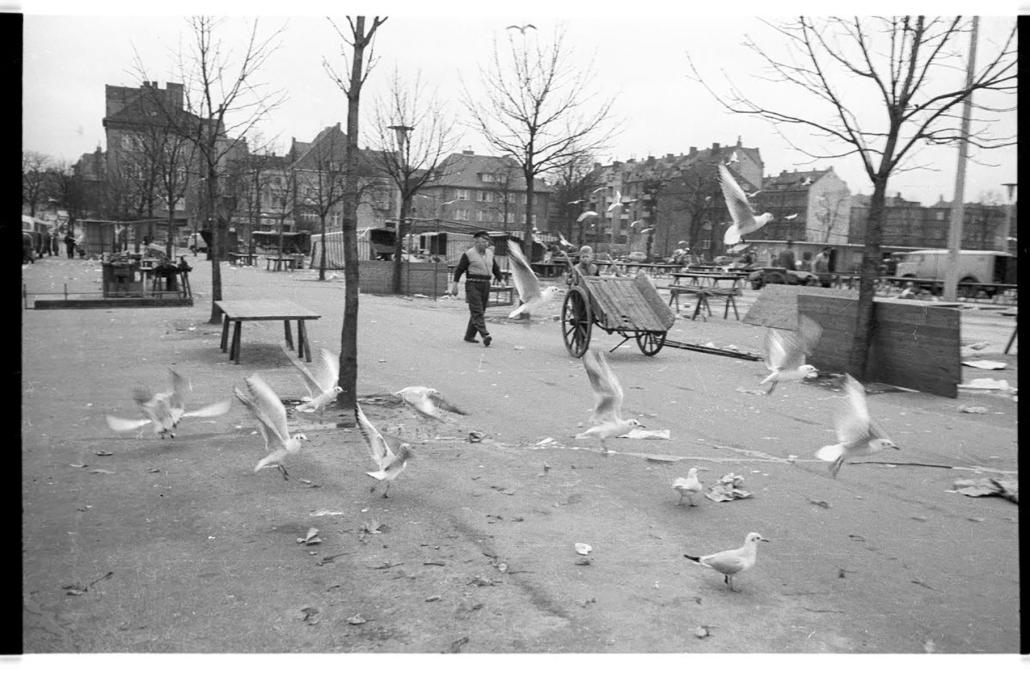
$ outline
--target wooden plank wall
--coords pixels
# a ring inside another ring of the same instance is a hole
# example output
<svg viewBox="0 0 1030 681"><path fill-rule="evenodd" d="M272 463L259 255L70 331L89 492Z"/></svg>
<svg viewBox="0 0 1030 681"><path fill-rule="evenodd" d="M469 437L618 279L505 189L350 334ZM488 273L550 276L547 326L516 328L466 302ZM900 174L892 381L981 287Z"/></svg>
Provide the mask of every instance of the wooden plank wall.
<svg viewBox="0 0 1030 681"><path fill-rule="evenodd" d="M762 288L759 296L741 321L747 324L790 330L797 330L797 295L808 295L814 297L826 297L836 300L858 300L858 290L813 287L779 284L771 284Z"/></svg>
<svg viewBox="0 0 1030 681"><path fill-rule="evenodd" d="M866 380L886 383L952 398L957 397L957 386L961 379L960 332L960 313L959 309L913 304L901 301L875 301L874 306L874 325ZM796 298L797 306L795 314L806 314L822 325L824 334L808 361L821 370L838 373L845 371L852 343L854 319L857 313L857 299L843 296L808 295L804 290Z"/></svg>

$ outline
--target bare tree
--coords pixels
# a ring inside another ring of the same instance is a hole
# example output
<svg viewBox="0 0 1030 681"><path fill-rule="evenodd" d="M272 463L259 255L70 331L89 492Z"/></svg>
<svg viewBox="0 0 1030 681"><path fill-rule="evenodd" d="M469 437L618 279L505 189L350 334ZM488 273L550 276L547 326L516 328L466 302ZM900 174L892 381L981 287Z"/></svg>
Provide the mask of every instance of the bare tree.
<svg viewBox="0 0 1030 681"><path fill-rule="evenodd" d="M954 86L954 73L965 72L970 21L962 17L935 18L904 16L900 17L803 18L772 26L784 40L788 55L781 59L749 38L744 43L771 69L771 79L779 84L775 95L764 101L747 95L731 83L728 95L720 95L708 86L691 60L690 65L695 77L731 112L759 116L771 122L795 149L817 160L858 155L873 186L861 270L858 310L848 370L861 378L865 374L871 336L874 287L883 233L885 199L888 182L896 173L913 167L913 157L922 145L958 144L961 140L985 150L1014 144L1014 137L996 137L990 125L989 114L1009 110L996 105L1017 93L1017 56L1015 21L1006 39L991 48L992 52L968 82ZM980 116L973 131L964 134L960 127L962 105L979 92L991 101L977 106ZM799 147L782 132L783 127L804 129L827 141L829 150ZM874 100L881 109L865 120L858 116Z"/></svg>
<svg viewBox="0 0 1030 681"><path fill-rule="evenodd" d="M274 194L272 189L277 181L281 183L284 158L274 154L274 141L266 142L257 135L254 145L245 158L239 160L235 165L234 174L236 181L235 189L240 198L237 202L237 207L249 217L250 233L260 230L264 214L275 207L276 201L275 196L270 196L270 206L266 206L263 201L266 194ZM252 253L253 236L248 237L247 253Z"/></svg>
<svg viewBox="0 0 1030 681"><path fill-rule="evenodd" d="M374 114L374 144L381 152L373 155L375 165L392 180L401 195L396 236L392 287L395 294L401 293L402 249L405 229L411 209L413 197L436 173L446 152L455 144L454 122L444 111L436 96L425 91L420 74L416 76L411 84L406 84L395 70L387 97L376 102Z"/></svg>
<svg viewBox="0 0 1030 681"><path fill-rule="evenodd" d="M561 214L566 232L570 237L578 239L577 243L583 244L585 224L576 222L590 201L591 192L602 186L599 168L595 167L595 160L588 152L570 157L553 170L550 177L555 190L553 198ZM578 236L572 230L578 224Z"/></svg>
<svg viewBox="0 0 1030 681"><path fill-rule="evenodd" d="M210 323L220 323L221 314L215 303L222 299L220 259L222 254L226 225L218 219L221 190L219 180L228 159L246 152L243 141L256 124L285 100L281 90L265 94L260 83L255 82L257 75L278 47L275 42L283 29L276 30L267 37L259 37L257 19L252 22L239 60L233 64L233 51L225 48L217 34L222 22L219 18L202 16L188 18L192 41L187 54L179 53L179 71L184 87L186 117L173 112L168 99L158 99L165 108L166 117L175 127L176 133L189 140L195 147L204 187L207 219L211 220L212 242L209 246L209 254L212 264L212 302ZM137 68L144 80L148 80L145 68L137 56Z"/></svg>
<svg viewBox="0 0 1030 681"><path fill-rule="evenodd" d="M346 80L333 69L326 59L323 64L330 76L347 97L348 107L342 214L345 278L345 297L343 323L341 332L340 371L338 384L342 389L337 401L347 420L352 419L356 403L357 363L357 345L359 268L357 250L357 208L360 200L357 174L360 102L361 91L373 65L372 42L378 28L386 21L386 17L373 17L371 27L366 31L364 16L348 17L349 35L331 22L341 40L352 49L349 76ZM341 56L345 57L346 48L341 47ZM365 59L366 48L369 52L367 65Z"/></svg>
<svg viewBox="0 0 1030 681"><path fill-rule="evenodd" d="M30 217L35 217L37 209L46 200L47 178L46 170L51 161L50 157L43 153L32 151L22 151L22 203L28 208Z"/></svg>
<svg viewBox="0 0 1030 681"><path fill-rule="evenodd" d="M845 212L849 205L849 194L842 192L837 193L825 194L819 197L814 215L820 229L816 240L827 245L836 227L847 225Z"/></svg>
<svg viewBox="0 0 1030 681"><path fill-rule="evenodd" d="M327 223L330 216L342 202L345 190L345 174L346 144L339 123L324 130L317 136L309 150L294 164L294 171L298 187L297 197L298 205L315 214L319 220L322 242L321 255L319 265L319 280L325 280Z"/></svg>
<svg viewBox="0 0 1030 681"><path fill-rule="evenodd" d="M613 99L608 99L595 106L598 94L590 90L594 75L591 67L581 70L573 67L564 43L564 31L557 29L550 44L538 40L536 29L516 32L510 28L507 33L508 50L502 55L495 38L490 68L480 70L485 96L473 96L463 84L463 103L473 120L473 124L495 149L512 157L521 168L526 184L526 200L523 244L533 244L535 178L559 167L578 156L602 151L616 131L609 120Z"/></svg>

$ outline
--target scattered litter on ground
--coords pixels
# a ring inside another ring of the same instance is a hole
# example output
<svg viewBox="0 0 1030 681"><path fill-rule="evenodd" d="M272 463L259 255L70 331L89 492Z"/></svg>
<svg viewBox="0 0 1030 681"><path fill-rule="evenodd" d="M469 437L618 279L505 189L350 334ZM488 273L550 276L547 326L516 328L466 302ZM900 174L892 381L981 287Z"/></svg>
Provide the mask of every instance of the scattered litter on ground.
<svg viewBox="0 0 1030 681"><path fill-rule="evenodd" d="M972 497L989 496L1000 496L1018 505L1018 480L1011 479L981 478L979 479L968 479L956 480L953 484L953 491Z"/></svg>
<svg viewBox="0 0 1030 681"><path fill-rule="evenodd" d="M346 513L343 511L337 511L325 509L320 509L309 514L313 517L328 516L332 516L343 515Z"/></svg>
<svg viewBox="0 0 1030 681"><path fill-rule="evenodd" d="M743 477L734 473L730 473L725 475L715 484L711 486L704 496L715 502L728 501L752 497L751 493L740 488L743 483Z"/></svg>
<svg viewBox="0 0 1030 681"><path fill-rule="evenodd" d="M710 628L706 625L700 625L695 629L694 634L697 638L702 639L710 636Z"/></svg>
<svg viewBox="0 0 1030 681"><path fill-rule="evenodd" d="M592 564L591 558L583 557L579 557L575 562L576 565L584 566L588 566Z"/></svg>
<svg viewBox="0 0 1030 681"><path fill-rule="evenodd" d="M309 625L313 625L318 624L319 620L318 616L320 612L318 608L308 606L302 609L300 613L303 613L301 620Z"/></svg>
<svg viewBox="0 0 1030 681"><path fill-rule="evenodd" d="M348 624L355 625L360 625L366 623L368 620L364 618L359 614L358 614L351 617L346 620Z"/></svg>
<svg viewBox="0 0 1030 681"><path fill-rule="evenodd" d="M495 582L491 579L486 578L477 575L472 578L467 584L479 587L486 586L494 586Z"/></svg>
<svg viewBox="0 0 1030 681"><path fill-rule="evenodd" d="M826 500L810 499L809 497L808 501L812 504L820 507L828 510L831 506Z"/></svg>
<svg viewBox="0 0 1030 681"><path fill-rule="evenodd" d="M577 553L581 555L588 555L592 551L592 547L588 544L576 542L574 546Z"/></svg>
<svg viewBox="0 0 1030 681"><path fill-rule="evenodd" d="M962 413L979 414L984 414L988 412L987 408L981 406L977 406L961 405L957 410Z"/></svg>
<svg viewBox="0 0 1030 681"><path fill-rule="evenodd" d="M959 389L982 390L997 390L1009 392L1014 392L1017 390L1009 385L1008 381L1004 379L977 378L968 382L957 386Z"/></svg>
<svg viewBox="0 0 1030 681"><path fill-rule="evenodd" d="M320 531L316 528L313 527L309 528L305 537L296 539L297 544L313 545L322 543L322 539L318 535Z"/></svg>
<svg viewBox="0 0 1030 681"><path fill-rule="evenodd" d="M1001 362L989 360L963 360L961 364L979 369L990 370L994 370L1003 369L1007 366L1007 362Z"/></svg>

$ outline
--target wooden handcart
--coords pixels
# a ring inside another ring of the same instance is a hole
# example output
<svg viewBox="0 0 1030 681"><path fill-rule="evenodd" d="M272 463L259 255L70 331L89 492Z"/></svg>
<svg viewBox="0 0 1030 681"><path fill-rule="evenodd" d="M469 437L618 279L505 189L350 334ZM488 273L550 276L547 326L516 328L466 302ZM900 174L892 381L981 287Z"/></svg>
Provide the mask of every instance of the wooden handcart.
<svg viewBox="0 0 1030 681"><path fill-rule="evenodd" d="M574 357L581 357L589 347L593 325L597 326L608 334L617 333L624 338L613 350L633 338L644 355L653 356L664 346L668 329L675 323L675 315L666 303L662 301L652 282L641 272L635 277L607 277L585 276L574 273L562 306L562 333L567 350Z"/></svg>

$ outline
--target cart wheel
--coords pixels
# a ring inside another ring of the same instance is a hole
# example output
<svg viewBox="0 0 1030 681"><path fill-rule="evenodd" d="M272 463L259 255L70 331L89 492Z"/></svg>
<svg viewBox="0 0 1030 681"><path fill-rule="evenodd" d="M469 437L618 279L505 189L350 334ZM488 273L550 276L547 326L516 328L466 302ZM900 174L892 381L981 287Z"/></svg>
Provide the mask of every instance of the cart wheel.
<svg viewBox="0 0 1030 681"><path fill-rule="evenodd" d="M657 332L648 331L640 332L636 337L636 341L642 353L647 356L654 356L661 350L665 343L667 332Z"/></svg>
<svg viewBox="0 0 1030 681"><path fill-rule="evenodd" d="M571 288L567 293L563 304L562 323L562 328L565 345L569 353L574 357L579 358L585 353L589 345L593 322L592 312L582 291L576 288Z"/></svg>

